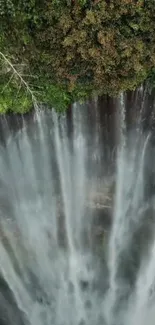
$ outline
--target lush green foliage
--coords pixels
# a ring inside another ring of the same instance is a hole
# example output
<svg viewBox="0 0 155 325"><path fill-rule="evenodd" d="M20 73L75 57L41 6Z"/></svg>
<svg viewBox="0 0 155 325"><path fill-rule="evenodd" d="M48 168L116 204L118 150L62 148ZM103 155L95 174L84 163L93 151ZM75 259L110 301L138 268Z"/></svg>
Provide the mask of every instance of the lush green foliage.
<svg viewBox="0 0 155 325"><path fill-rule="evenodd" d="M146 78L155 65L155 0L148 0L52 0L0 0L0 51L9 59L13 66L22 69L21 74L37 100L64 109L75 99L82 99L89 95L92 91L114 95L126 89L133 89ZM10 109L18 111L25 111L31 106L32 96L25 85L15 73L10 69L6 71L4 60L1 56L1 74L0 89L3 89L0 96L0 111L6 111ZM15 94L18 89L18 95Z"/></svg>

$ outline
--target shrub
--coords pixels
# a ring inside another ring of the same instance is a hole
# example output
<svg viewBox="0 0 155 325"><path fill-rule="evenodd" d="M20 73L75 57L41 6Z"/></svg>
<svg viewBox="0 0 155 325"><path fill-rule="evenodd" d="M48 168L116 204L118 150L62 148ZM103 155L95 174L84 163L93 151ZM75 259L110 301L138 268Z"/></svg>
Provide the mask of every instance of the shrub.
<svg viewBox="0 0 155 325"><path fill-rule="evenodd" d="M155 18L154 0L144 1L146 0L95 0L32 0L28 1L22 0L0 0L0 14L1 18L0 35L0 50L7 56L18 63L26 65L31 74L35 76L35 80L30 80L32 89L39 88L40 92L39 97L50 104L56 106L62 105L62 110L75 98L84 98L94 92L105 93L111 95L116 95L121 91L129 89L134 89L146 79L155 65L155 26L154 22ZM46 81L43 85L42 79Z"/></svg>

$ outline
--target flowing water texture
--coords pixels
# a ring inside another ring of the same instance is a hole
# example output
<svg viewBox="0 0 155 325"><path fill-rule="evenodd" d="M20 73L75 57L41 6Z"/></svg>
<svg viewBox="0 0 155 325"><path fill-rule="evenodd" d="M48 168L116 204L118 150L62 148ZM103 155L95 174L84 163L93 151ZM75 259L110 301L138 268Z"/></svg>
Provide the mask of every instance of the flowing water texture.
<svg viewBox="0 0 155 325"><path fill-rule="evenodd" d="M144 132L139 128L131 133L127 131L125 123L125 107L124 98L121 94L120 102L121 114L115 114L115 125L123 126L119 136L112 136L111 140L105 125L111 125L111 120L103 120L103 116L96 103L94 111L87 105L81 105L75 104L70 118L65 114L60 116L53 111L44 110L35 113L30 123L23 119L21 128L15 132L11 132L6 120L3 124L3 132L5 140L1 142L0 151L0 274L1 282L6 285L14 300L14 305L21 317L15 317L7 298L1 288L0 302L1 308L9 320L4 324L57 325L113 325L128 324L143 325L147 321L153 325L154 313L155 258L154 215L154 193L150 184L154 183L154 149L151 132ZM115 160L114 151L118 154Z"/></svg>

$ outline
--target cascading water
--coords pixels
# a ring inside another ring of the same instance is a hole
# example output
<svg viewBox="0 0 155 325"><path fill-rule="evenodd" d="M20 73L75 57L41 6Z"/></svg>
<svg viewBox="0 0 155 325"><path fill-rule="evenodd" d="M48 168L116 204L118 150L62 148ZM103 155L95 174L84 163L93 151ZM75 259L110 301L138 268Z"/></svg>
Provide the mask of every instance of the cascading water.
<svg viewBox="0 0 155 325"><path fill-rule="evenodd" d="M131 251L133 243L133 237L141 225L144 217L143 212L145 209L144 186L144 167L146 150L150 135L147 136L145 140L137 141L140 139L133 139L131 147L127 148L122 147L119 152L117 166L118 166L116 182L116 190L114 210L114 220L110 238L109 249L109 273L110 277L109 286L109 294L106 298L106 309L108 312L108 319L110 323L116 322L116 318L115 309L118 310L121 304L119 324L127 321L123 318L124 308L125 303L130 293L132 282L132 273L130 278L128 274L133 266L129 264L132 263L132 255Z"/></svg>
<svg viewBox="0 0 155 325"><path fill-rule="evenodd" d="M125 114L120 114L122 121L116 121L115 125L123 125L120 140L112 135L109 147L106 125L112 125L111 118L102 113L96 101L94 111L89 104L81 105L75 104L72 109L70 118L65 114L60 116L53 111L43 110L34 114L34 119L28 122L23 118L21 129L12 133L10 125L3 121L3 129L0 150L0 289L0 307L5 316L0 316L4 324L57 325L92 325L143 324L144 319L149 319L153 325L154 287L154 272L155 268L154 257L154 211L153 196L148 198L147 194L151 172L148 166L148 157L154 150L151 133L144 133L138 127L138 131L128 132L125 123ZM121 97L120 101L125 113L125 99ZM117 157L115 165L113 153L117 150ZM9 293L5 296L4 283ZM14 306L12 311L8 296ZM114 119L118 119L117 113Z"/></svg>

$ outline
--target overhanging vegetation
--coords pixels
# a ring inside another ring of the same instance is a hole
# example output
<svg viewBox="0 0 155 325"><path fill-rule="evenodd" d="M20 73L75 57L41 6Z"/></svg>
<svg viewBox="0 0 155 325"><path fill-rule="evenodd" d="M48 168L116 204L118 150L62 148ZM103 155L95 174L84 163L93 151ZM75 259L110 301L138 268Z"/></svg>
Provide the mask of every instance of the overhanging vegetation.
<svg viewBox="0 0 155 325"><path fill-rule="evenodd" d="M84 99L94 93L116 95L120 92L129 89L134 89L145 80L155 66L155 19L154 0L145 1L141 0L56 0L0 0L0 50L2 54L0 58L1 75L0 84L0 112L6 112L11 110L17 112L25 112L33 106L34 98L39 102L44 102L59 109L64 110L74 100Z"/></svg>

